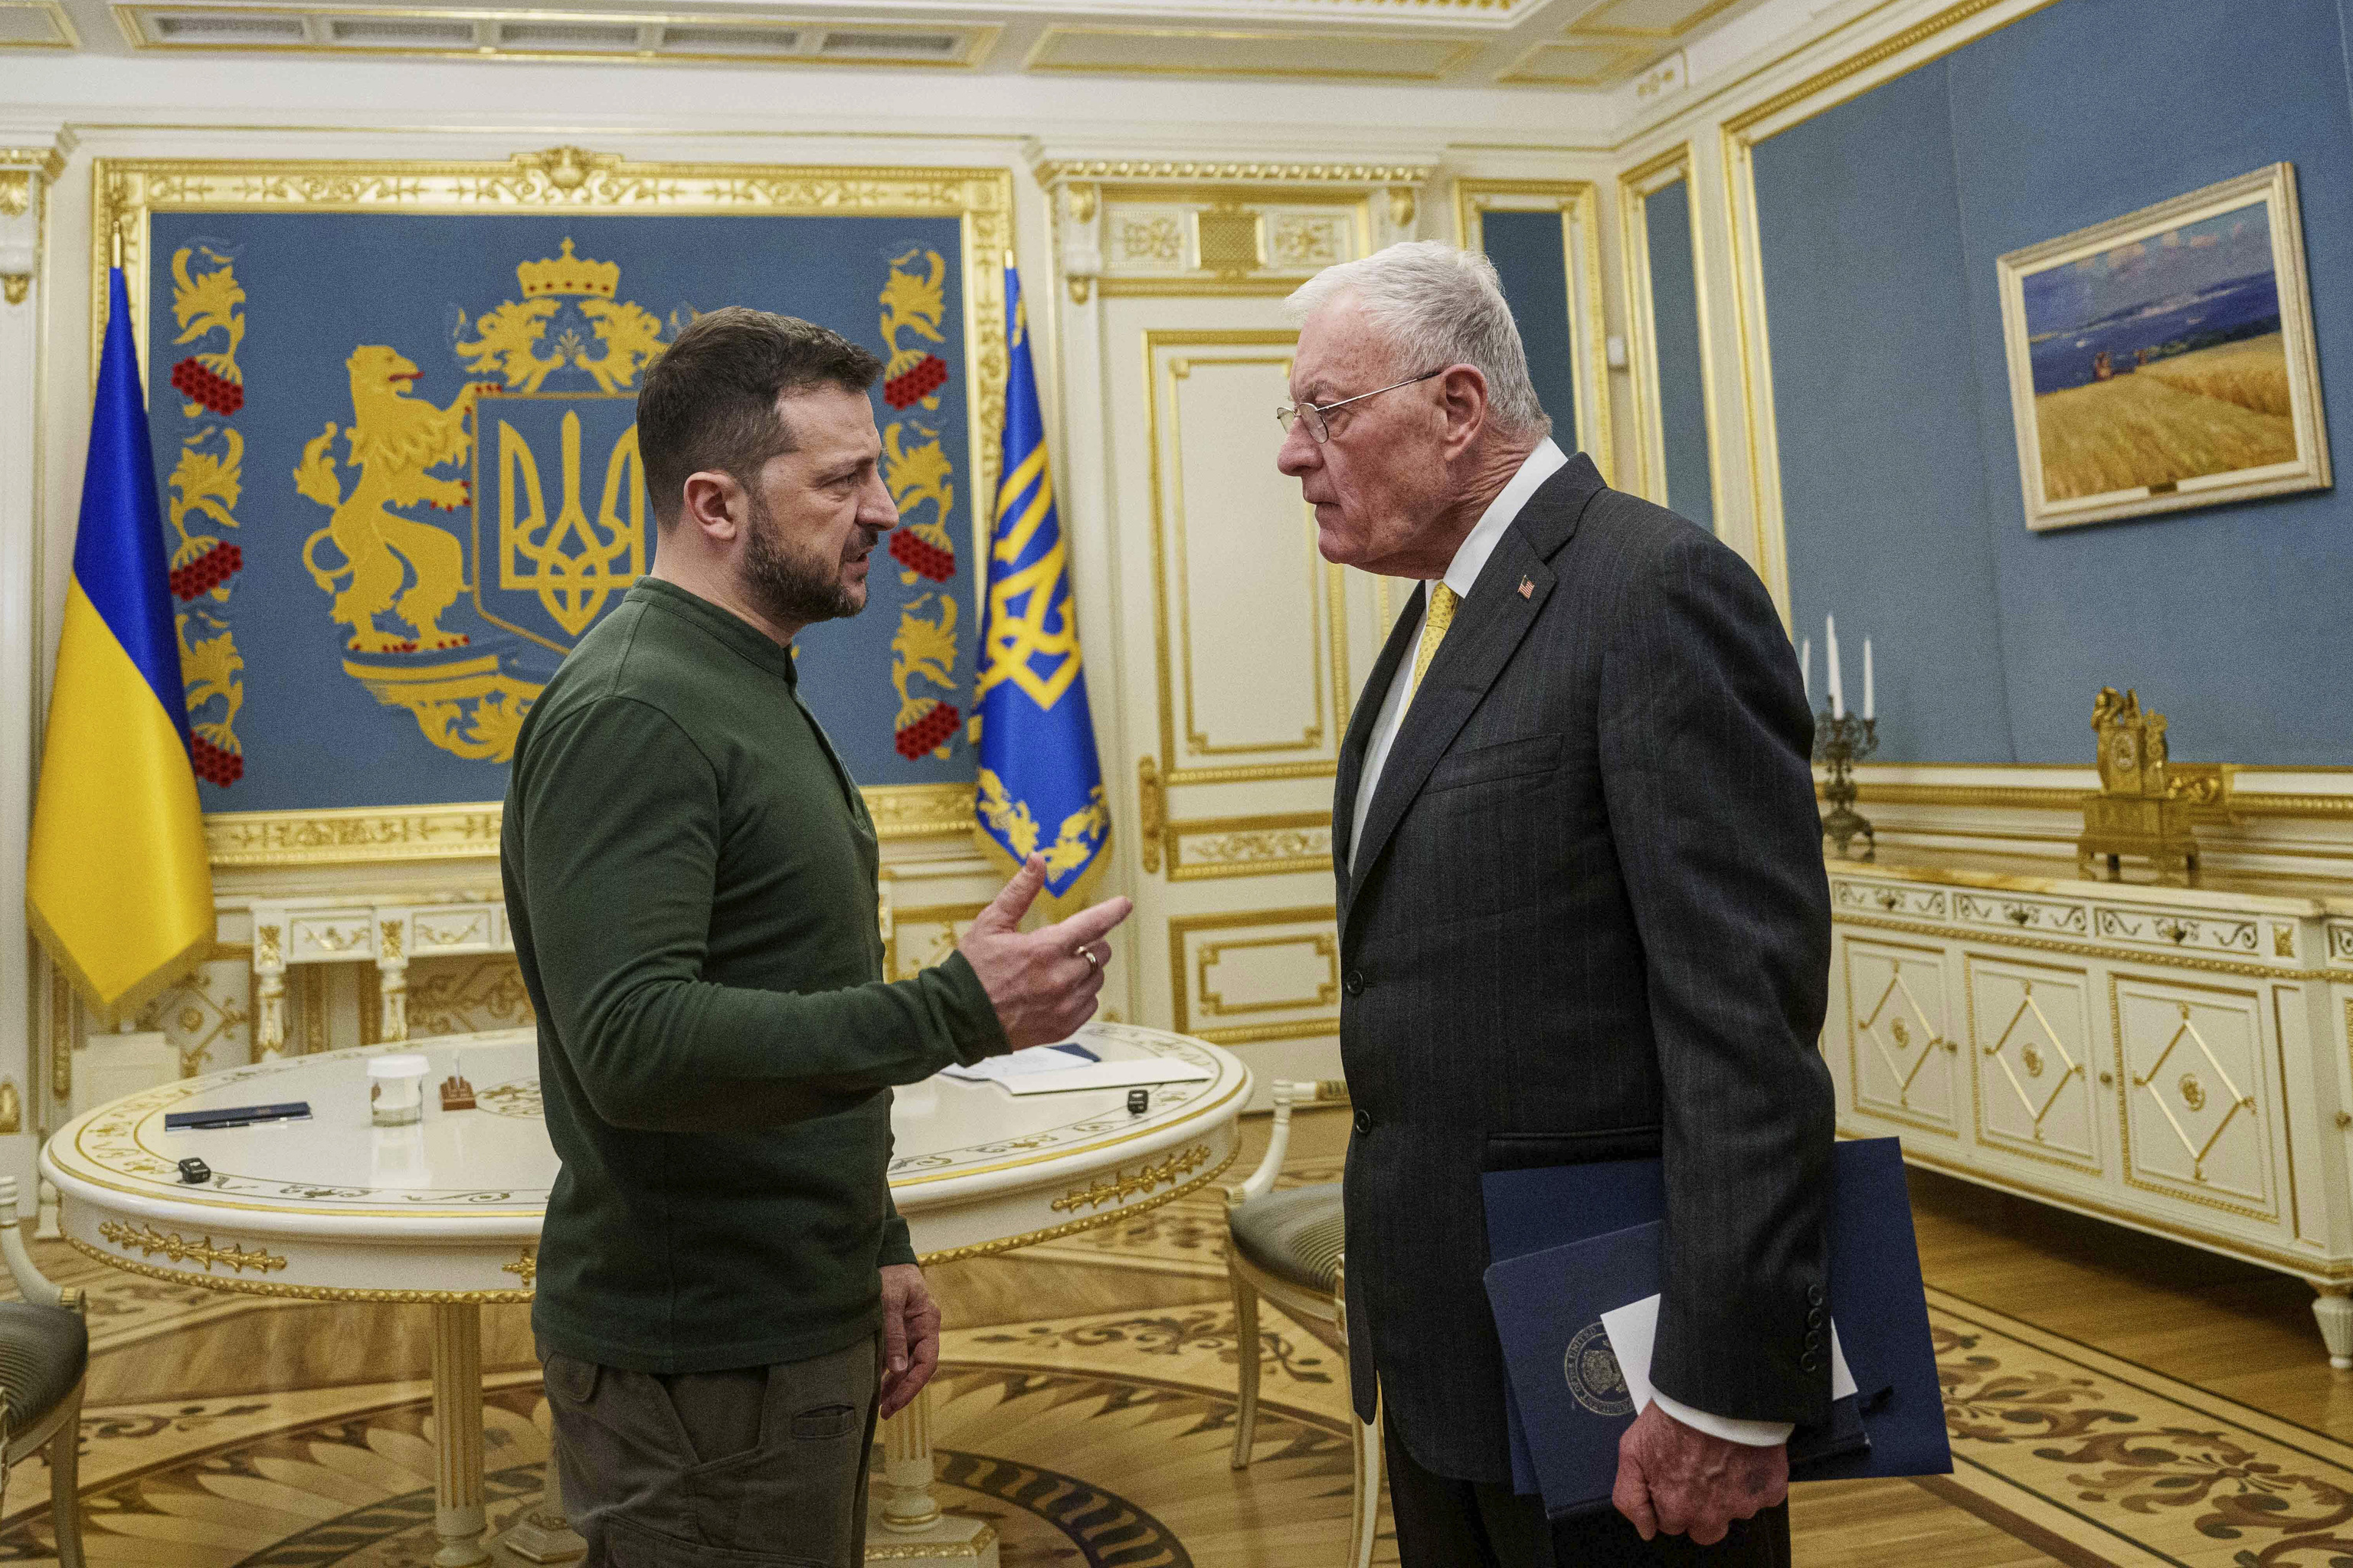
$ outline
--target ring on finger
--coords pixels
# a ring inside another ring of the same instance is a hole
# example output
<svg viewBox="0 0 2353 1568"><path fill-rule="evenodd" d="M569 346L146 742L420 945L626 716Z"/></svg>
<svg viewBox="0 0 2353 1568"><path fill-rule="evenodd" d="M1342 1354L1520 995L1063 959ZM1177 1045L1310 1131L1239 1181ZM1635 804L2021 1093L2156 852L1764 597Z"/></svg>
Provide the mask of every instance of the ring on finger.
<svg viewBox="0 0 2353 1568"><path fill-rule="evenodd" d="M1091 946L1082 945L1073 949L1073 954L1085 959L1092 969L1100 969L1103 961Z"/></svg>

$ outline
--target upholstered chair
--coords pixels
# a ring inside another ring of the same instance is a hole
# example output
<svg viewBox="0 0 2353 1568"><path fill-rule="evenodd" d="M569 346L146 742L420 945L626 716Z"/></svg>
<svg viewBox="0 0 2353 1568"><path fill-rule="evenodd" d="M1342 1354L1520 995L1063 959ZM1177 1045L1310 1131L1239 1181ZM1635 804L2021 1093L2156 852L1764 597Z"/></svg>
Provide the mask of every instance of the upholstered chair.
<svg viewBox="0 0 2353 1568"><path fill-rule="evenodd" d="M0 1493L5 1491L5 1473L24 1458L47 1447L50 1471L53 1521L59 1568L83 1568L77 1496L79 1419L89 1353L89 1339L81 1291L51 1284L35 1266L18 1226L16 1181L0 1177L0 1251L22 1300L0 1302Z"/></svg>
<svg viewBox="0 0 2353 1568"><path fill-rule="evenodd" d="M1345 1097L1342 1082L1275 1082L1271 1086L1274 1121L1265 1157L1246 1181L1229 1188L1229 1278L1236 1310L1240 1400L1231 1467L1243 1469L1250 1462L1260 1385L1258 1308L1261 1296L1342 1358L1344 1383L1346 1344L1341 1186L1336 1181L1275 1191L1286 1154L1293 1104ZM1349 1565L1365 1568L1371 1561L1379 1505L1381 1443L1377 1415L1374 1423L1358 1425L1354 1445L1355 1489Z"/></svg>

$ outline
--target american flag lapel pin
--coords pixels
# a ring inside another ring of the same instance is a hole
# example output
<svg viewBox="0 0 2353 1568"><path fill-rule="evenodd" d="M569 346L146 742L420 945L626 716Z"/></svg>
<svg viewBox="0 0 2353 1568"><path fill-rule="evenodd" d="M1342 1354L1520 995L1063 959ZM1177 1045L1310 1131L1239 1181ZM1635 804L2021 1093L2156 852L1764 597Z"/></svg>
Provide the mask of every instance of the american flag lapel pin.
<svg viewBox="0 0 2353 1568"><path fill-rule="evenodd" d="M1524 576L1517 586L1517 593L1525 599L1532 598L1535 586L1531 577Z"/></svg>

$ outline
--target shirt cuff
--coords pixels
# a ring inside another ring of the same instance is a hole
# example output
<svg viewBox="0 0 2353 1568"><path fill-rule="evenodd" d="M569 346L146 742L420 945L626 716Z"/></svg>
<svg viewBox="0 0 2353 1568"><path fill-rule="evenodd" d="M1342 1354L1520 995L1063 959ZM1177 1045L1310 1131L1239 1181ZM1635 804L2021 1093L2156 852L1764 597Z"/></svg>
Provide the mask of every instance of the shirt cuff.
<svg viewBox="0 0 2353 1568"><path fill-rule="evenodd" d="M1750 1446L1770 1447L1786 1444L1794 1430L1794 1423L1724 1417L1700 1411L1672 1398L1653 1388L1651 1396L1665 1414L1684 1425L1724 1440Z"/></svg>

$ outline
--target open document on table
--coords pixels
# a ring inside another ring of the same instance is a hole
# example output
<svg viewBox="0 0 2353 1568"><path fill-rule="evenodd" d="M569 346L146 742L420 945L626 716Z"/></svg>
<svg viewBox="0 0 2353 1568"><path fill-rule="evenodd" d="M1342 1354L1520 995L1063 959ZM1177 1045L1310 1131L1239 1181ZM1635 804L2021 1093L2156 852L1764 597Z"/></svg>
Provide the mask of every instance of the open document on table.
<svg viewBox="0 0 2353 1568"><path fill-rule="evenodd" d="M1018 1096L1203 1081L1215 1077L1215 1068L1160 1056L1104 1060L1082 1044L1069 1043L1029 1048L968 1065L946 1067L942 1075L968 1082L994 1082Z"/></svg>

